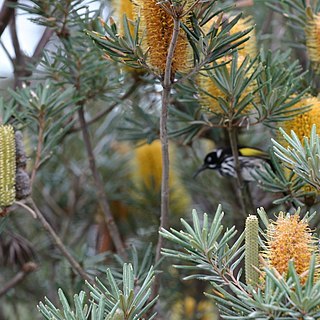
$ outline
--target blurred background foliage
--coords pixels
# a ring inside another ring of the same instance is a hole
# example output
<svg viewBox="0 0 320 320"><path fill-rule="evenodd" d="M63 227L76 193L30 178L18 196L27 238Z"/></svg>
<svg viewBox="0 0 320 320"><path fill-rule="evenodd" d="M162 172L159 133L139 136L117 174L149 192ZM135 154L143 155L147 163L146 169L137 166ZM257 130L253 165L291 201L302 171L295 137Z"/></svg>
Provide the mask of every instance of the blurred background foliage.
<svg viewBox="0 0 320 320"><path fill-rule="evenodd" d="M92 169L84 142L78 110L83 110L98 171L112 212L124 243L128 246L134 245L140 257L149 245L156 243L160 212L161 146L159 140L159 118L162 89L158 77L136 67L136 61L129 59L125 65L115 62L98 48L84 31L105 33L103 22L112 17L118 24L123 9L119 8L120 1L33 1L11 2L10 27L15 54L10 58L14 69L14 76L9 86L1 90L0 117L3 123L10 123L23 132L25 146L28 159L27 170L31 175L33 200L81 266L92 276L100 275L108 268L120 273L122 268L113 255L115 249L110 238L106 219L99 203L99 194L92 178ZM227 44L231 47L238 40L240 49L231 56L219 51L210 62L205 64L198 75L184 79L185 73L178 73L169 108L169 131L171 164L170 226L176 226L181 218L190 219L191 209L195 208L201 212L214 213L219 203L224 207L226 224L243 230L245 215L238 200L235 179L221 176L215 171L209 169L194 179L193 174L201 165L206 154L217 147L229 147L227 107L230 96L235 96L238 102L232 119L239 145L254 147L269 151L272 137L279 138L278 127L293 129L304 128L319 120L319 78L316 64L306 48L306 27L320 8L319 1L311 1L312 13L306 9L306 1L217 1L215 11L228 10L226 23L243 24L243 29L231 29L230 34L236 38ZM82 278L75 274L37 221L20 208L14 206L9 215L0 219L0 287L22 270L23 266L32 260L37 266L24 280L0 297L0 319L42 319L35 306L45 295L55 304L58 300L57 288L61 288L68 298L83 288ZM319 209L318 191L309 187L297 176L289 173L273 158L275 170L257 173L257 181L248 185L254 208L263 206L271 217L276 212L302 206L302 211ZM184 282L166 259L161 268L165 270L162 280L166 285L161 291L160 309L164 319L213 319L214 307L202 294L206 284L189 280ZM45 26L43 35L33 55L28 55L20 49L19 42L33 36L28 34L17 40L15 18L16 13L26 14L33 23ZM214 27L206 26L206 21L196 19L185 26L194 50L195 62L201 61L205 43L210 44L210 34L217 32ZM203 35L198 34L199 25L208 31ZM2 10L3 15L8 3L4 0ZM315 218L313 228L320 223L320 219ZM110 28L109 36L119 31ZM147 262L144 269L149 269L152 261ZM244 52L250 42L250 52ZM9 79L0 79L6 85ZM142 60L144 52L138 52ZM242 11L243 17L235 16Z"/></svg>

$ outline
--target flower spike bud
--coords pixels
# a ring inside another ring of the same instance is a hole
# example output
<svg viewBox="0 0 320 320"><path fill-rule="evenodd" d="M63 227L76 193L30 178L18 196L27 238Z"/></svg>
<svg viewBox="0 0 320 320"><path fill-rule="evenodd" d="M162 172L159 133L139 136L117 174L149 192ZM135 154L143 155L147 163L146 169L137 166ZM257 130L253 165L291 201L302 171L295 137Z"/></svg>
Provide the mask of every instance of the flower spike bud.
<svg viewBox="0 0 320 320"><path fill-rule="evenodd" d="M318 73L320 72L320 60L319 56L320 44L320 15L318 14L313 16L309 14L309 15L305 32L306 34L306 45L308 54L311 61L313 65L313 69Z"/></svg>
<svg viewBox="0 0 320 320"><path fill-rule="evenodd" d="M6 207L10 206L14 203L16 194L15 191L16 164L16 156L15 137L14 128L10 125L1 125L0 128L0 207Z"/></svg>
<svg viewBox="0 0 320 320"><path fill-rule="evenodd" d="M258 232L259 228L257 216L253 215L249 215L246 220L245 233L245 275L247 284L256 285L259 280L259 275L256 269L259 265L259 255Z"/></svg>

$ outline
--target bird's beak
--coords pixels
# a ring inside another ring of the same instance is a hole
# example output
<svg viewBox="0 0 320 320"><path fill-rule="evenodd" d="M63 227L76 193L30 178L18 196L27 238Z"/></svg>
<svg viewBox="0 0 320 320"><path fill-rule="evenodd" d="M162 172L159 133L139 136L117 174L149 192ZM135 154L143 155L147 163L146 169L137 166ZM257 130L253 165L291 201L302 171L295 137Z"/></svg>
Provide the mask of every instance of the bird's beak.
<svg viewBox="0 0 320 320"><path fill-rule="evenodd" d="M205 164L203 164L193 175L193 179L195 179L198 175L198 174L206 169L207 169L207 165Z"/></svg>

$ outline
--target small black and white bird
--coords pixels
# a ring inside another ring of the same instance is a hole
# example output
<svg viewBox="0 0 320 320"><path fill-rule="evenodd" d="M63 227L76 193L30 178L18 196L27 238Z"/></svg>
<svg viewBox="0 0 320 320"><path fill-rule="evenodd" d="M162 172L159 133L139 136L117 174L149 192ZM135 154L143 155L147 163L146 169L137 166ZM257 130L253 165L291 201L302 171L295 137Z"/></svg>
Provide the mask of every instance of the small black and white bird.
<svg viewBox="0 0 320 320"><path fill-rule="evenodd" d="M194 178L201 172L207 169L216 170L223 176L236 177L237 175L236 171L234 158L230 148L219 148L206 155L203 164L197 171L194 175ZM238 147L239 156L239 160L241 169L242 179L247 182L254 181L253 173L258 169L262 171L265 169L264 165L268 163L269 155L265 152L257 148L245 147Z"/></svg>

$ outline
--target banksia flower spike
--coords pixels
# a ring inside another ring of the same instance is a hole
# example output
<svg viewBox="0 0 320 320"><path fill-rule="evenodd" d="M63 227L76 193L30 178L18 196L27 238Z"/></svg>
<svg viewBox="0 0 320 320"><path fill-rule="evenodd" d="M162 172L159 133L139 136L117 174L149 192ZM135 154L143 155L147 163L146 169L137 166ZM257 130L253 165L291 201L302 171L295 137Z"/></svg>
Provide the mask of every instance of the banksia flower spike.
<svg viewBox="0 0 320 320"><path fill-rule="evenodd" d="M222 98L227 101L229 100L227 93L223 89L219 87L219 84L215 81L214 77L204 76L206 75L200 75L198 79L198 83L200 88L200 103L203 108L208 111L218 114L223 114L224 112L219 103L218 98ZM219 71L218 68L226 68L226 72L230 75L232 63L236 63L232 61L223 66L219 66L211 71L213 75ZM247 96L251 92L253 92L254 88L254 83L252 83L242 92L240 100ZM243 63L246 58L241 55L239 55L236 62L237 66L238 70ZM254 71L251 66L248 70L248 63L246 67L247 68L245 76L248 80ZM228 56L220 59L216 63L222 64L231 60L233 58ZM251 104L244 108L243 113L245 113L252 108Z"/></svg>
<svg viewBox="0 0 320 320"><path fill-rule="evenodd" d="M244 56L248 56L252 59L256 57L258 53L256 35L255 28L253 28L250 32L241 38L236 41L238 41L243 38L248 38L248 40L240 45L238 49L238 54ZM230 31L230 35L234 35L235 34L243 31L252 28L254 24L251 16L248 16L244 18L240 18L236 24L232 27ZM216 23L216 19L212 19L204 25L203 30L207 34L210 30L211 26L215 23ZM230 17L230 21L234 18Z"/></svg>
<svg viewBox="0 0 320 320"><path fill-rule="evenodd" d="M298 214L286 216L281 212L276 222L272 223L268 235L267 249L266 250L265 255L268 266L274 268L282 275L286 276L288 269L288 264L290 260L293 260L297 274L300 275L304 274L301 279L301 283L305 283L307 276L305 272L309 269L310 260L313 253L317 251L317 247L311 233L311 231L306 221L300 219Z"/></svg>
<svg viewBox="0 0 320 320"><path fill-rule="evenodd" d="M133 159L134 174L133 178L136 185L140 190L145 190L152 191L154 193L160 193L161 187L162 165L162 153L160 140L156 140L149 144L145 144L139 147L135 151L135 155ZM190 198L188 194L176 173L171 166L170 170L169 181L170 191L170 201L173 211L180 214L185 213L189 206L190 202ZM174 163L174 148L172 150L172 163Z"/></svg>
<svg viewBox="0 0 320 320"><path fill-rule="evenodd" d="M253 59L258 55L257 42L255 28L253 28L249 33L244 36L245 38L248 37L250 38L245 42L241 44L238 50L239 54L244 56L248 56L252 59ZM230 31L231 35L233 35L237 33L248 29L252 27L254 23L253 24L252 18L253 17L249 16L244 18L239 19L239 20L236 24Z"/></svg>
<svg viewBox="0 0 320 320"><path fill-rule="evenodd" d="M293 106L292 109L301 107L306 106L310 106L309 110L303 113L296 115L293 119L289 119L285 121L281 124L283 129L288 133L293 129L301 141L303 141L304 137L309 137L310 135L313 124L317 125L318 130L320 130L320 100L316 97L309 97L304 97ZM280 141L282 136L279 135Z"/></svg>
<svg viewBox="0 0 320 320"><path fill-rule="evenodd" d="M249 284L254 285L258 284L259 278L259 274L255 268L259 268L259 240L258 236L259 228L258 220L257 216L253 215L248 215L250 216L246 219L245 232L245 271L246 283Z"/></svg>
<svg viewBox="0 0 320 320"><path fill-rule="evenodd" d="M14 128L10 125L1 125L0 128L0 207L7 207L13 204L15 200L15 189L16 167L16 158L15 139Z"/></svg>
<svg viewBox="0 0 320 320"><path fill-rule="evenodd" d="M171 40L174 25L172 17L159 5L157 0L138 0L136 1L140 8L141 20L142 25L145 27L146 33L146 43L144 44L149 51L148 62L155 72L162 75L165 71L167 56L167 54ZM190 61L191 50L189 46L186 34L185 34L181 28L178 39L172 65L172 72L187 70L188 65L188 61ZM185 17L183 22L186 22L187 17ZM184 8L188 8L187 4Z"/></svg>
<svg viewBox="0 0 320 320"><path fill-rule="evenodd" d="M319 56L320 48L320 16L318 13L317 15L313 15L307 19L307 26L305 31L306 35L306 44L308 55L310 60L313 65L314 70L318 73L320 72L320 54Z"/></svg>
<svg viewBox="0 0 320 320"><path fill-rule="evenodd" d="M115 13L118 20L119 22L120 20L120 30L121 34L123 32L122 19L123 15L125 14L129 21L130 20L135 20L136 12L135 6L131 0L113 0L112 2L113 6L115 9ZM133 29L132 25L128 26L130 27L131 31L133 31Z"/></svg>

